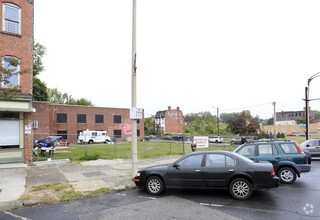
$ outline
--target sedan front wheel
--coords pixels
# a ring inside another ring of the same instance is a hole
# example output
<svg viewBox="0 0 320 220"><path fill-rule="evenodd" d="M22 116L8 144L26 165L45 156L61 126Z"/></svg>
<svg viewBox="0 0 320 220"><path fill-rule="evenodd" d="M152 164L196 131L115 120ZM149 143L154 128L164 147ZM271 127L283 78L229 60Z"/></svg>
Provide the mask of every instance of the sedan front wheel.
<svg viewBox="0 0 320 220"><path fill-rule="evenodd" d="M252 187L250 183L250 182L245 179L241 178L238 178L234 180L230 183L229 190L232 196L237 199L242 200L248 199L252 194Z"/></svg>
<svg viewBox="0 0 320 220"><path fill-rule="evenodd" d="M150 177L149 177L146 183L146 188L148 193L154 195L158 195L162 193L164 189L164 185L163 180L156 176L152 176Z"/></svg>

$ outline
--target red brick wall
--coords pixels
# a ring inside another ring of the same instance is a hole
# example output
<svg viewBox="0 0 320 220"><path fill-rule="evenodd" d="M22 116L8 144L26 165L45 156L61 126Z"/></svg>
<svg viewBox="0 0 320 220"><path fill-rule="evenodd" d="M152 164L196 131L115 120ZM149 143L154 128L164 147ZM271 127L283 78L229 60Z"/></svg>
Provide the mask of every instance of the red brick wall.
<svg viewBox="0 0 320 220"><path fill-rule="evenodd" d="M32 158L32 146L33 148L32 139L32 133L30 134L24 134L24 162L27 163L27 162L31 162ZM24 113L24 129L26 125L27 126L30 126L32 128L33 123L32 114L33 113Z"/></svg>
<svg viewBox="0 0 320 220"><path fill-rule="evenodd" d="M129 117L130 111L129 109L123 109L124 108L86 107L87 106L55 105L55 104L50 104L46 102L33 102L33 107L36 108L36 113L34 113L34 120L38 120L39 129L34 129L34 139L42 139L45 138L47 135L56 135L57 131L67 131L68 134L68 142L74 143L77 142L77 132L78 130L106 130L111 138L113 137L114 130L121 130L121 124L131 124L131 121ZM57 113L64 113L67 114L67 123L57 123ZM77 114L85 114L86 115L86 121L87 123L77 123ZM104 115L104 123L103 124L97 124L95 123L95 115ZM140 137L144 136L144 119L140 120L140 124L138 124L138 129L140 129ZM114 124L114 115L121 115L121 124ZM121 139L123 141L124 139L123 135Z"/></svg>
<svg viewBox="0 0 320 220"><path fill-rule="evenodd" d="M183 134L184 132L184 123L183 125L184 119L182 111L173 109L174 110L167 110L165 116L165 132L168 133L172 133Z"/></svg>
<svg viewBox="0 0 320 220"><path fill-rule="evenodd" d="M33 25L34 5L29 3L27 0L0 0L0 57L5 56L12 56L18 58L21 62L20 70L28 69L30 71L20 76L20 80L21 92L31 94L32 96L33 60L32 56L33 48ZM11 3L16 5L21 8L21 34L18 35L2 31L2 24L3 20L2 13L2 3ZM24 134L24 161L27 162L31 161L32 155L32 134ZM32 126L32 113L24 113L24 126Z"/></svg>
<svg viewBox="0 0 320 220"><path fill-rule="evenodd" d="M20 76L20 85L22 86L21 90L22 92L32 94L32 76L33 78L32 70L33 62L32 58L33 46L33 4L31 4L26 0L0 0L0 17L1 15L0 24L0 57L5 56L13 56L21 60L21 70L25 69L29 69L29 72ZM2 24L3 20L2 13L2 3L11 3L16 5L21 8L21 35L15 35L2 31Z"/></svg>

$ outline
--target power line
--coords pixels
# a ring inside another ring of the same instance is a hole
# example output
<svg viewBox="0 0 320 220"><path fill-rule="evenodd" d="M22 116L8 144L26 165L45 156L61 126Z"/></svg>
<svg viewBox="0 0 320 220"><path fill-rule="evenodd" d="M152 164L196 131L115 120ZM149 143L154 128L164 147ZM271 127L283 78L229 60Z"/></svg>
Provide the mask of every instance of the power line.
<svg viewBox="0 0 320 220"><path fill-rule="evenodd" d="M219 111L229 112L227 111L236 111L249 109L262 106L271 104L274 102L270 102L262 104L246 107L233 109L227 109L226 110L224 109Z"/></svg>

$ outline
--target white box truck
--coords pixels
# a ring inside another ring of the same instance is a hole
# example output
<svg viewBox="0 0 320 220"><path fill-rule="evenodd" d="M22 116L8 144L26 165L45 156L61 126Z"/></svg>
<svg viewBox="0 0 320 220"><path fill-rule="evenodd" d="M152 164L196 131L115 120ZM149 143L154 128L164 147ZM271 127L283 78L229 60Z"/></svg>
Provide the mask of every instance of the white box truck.
<svg viewBox="0 0 320 220"><path fill-rule="evenodd" d="M81 132L80 131L78 138L78 143L87 143L91 144L96 143L106 143L110 142L111 138L108 135L107 131L92 131L86 130Z"/></svg>

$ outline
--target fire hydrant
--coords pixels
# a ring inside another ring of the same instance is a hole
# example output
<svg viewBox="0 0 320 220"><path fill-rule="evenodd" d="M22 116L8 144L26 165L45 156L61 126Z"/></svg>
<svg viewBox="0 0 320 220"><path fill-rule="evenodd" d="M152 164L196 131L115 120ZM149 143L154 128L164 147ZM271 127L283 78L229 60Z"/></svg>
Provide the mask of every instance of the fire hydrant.
<svg viewBox="0 0 320 220"><path fill-rule="evenodd" d="M191 144L191 148L192 152L195 152L197 147L197 144L193 143L195 144Z"/></svg>

